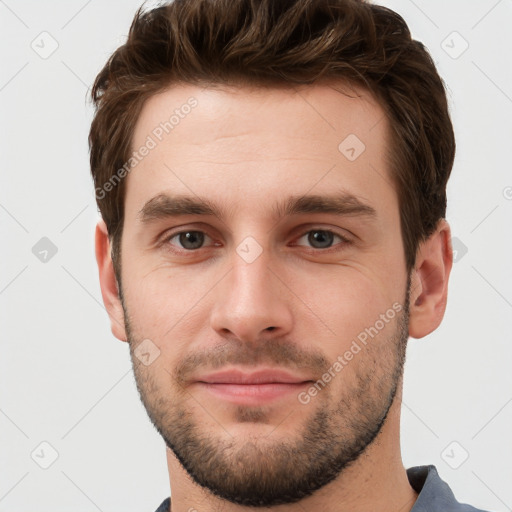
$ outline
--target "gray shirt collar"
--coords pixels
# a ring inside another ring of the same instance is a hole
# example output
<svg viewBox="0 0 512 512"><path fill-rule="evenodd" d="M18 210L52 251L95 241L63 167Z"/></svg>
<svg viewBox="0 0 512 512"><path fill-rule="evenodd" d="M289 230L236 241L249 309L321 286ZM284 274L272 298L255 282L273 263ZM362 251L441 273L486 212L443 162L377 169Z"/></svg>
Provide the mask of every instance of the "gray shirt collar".
<svg viewBox="0 0 512 512"><path fill-rule="evenodd" d="M407 475L411 486L418 494L418 498L410 512L486 512L480 509L477 509L469 505L459 503L448 485L440 478L436 468L431 464L426 466L418 466L407 469ZM169 512L170 506L170 498L166 498L155 512Z"/></svg>

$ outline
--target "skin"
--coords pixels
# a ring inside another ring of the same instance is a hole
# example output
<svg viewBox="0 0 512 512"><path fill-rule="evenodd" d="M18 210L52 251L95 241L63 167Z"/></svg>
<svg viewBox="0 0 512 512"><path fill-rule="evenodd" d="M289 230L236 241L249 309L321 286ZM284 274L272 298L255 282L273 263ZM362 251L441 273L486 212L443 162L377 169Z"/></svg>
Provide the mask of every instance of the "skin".
<svg viewBox="0 0 512 512"><path fill-rule="evenodd" d="M442 218L436 230L418 249L415 267L408 277L405 265L397 197L385 159L389 146L389 126L381 108L364 89L349 97L327 84L292 89L202 88L190 85L175 86L147 100L135 128L132 146L138 149L155 128L192 95L199 103L126 177L125 215L121 248L122 301L117 287L106 225L100 220L96 230L96 253L103 299L111 319L112 333L120 340L129 342L137 385L148 414L166 442L173 512L191 510L232 512L253 509L243 497L267 496L259 505L273 511L410 511L418 494L410 487L400 453L400 412L403 359L407 337L421 338L438 328L445 312L448 281L453 259L449 224ZM292 392L262 406L236 405L209 393L193 379L216 369L235 367L249 372L261 366L286 369L316 382L360 334L396 304L403 307L335 377L305 405ZM273 219L273 204L296 194L329 196L342 191L349 192L376 211L375 217L310 212ZM223 216L193 214L142 221L139 212L150 199L164 192L206 198L223 209ZM306 474L316 468L314 489L302 482L303 494L272 496L268 483L284 486ZM349 161L337 147L350 134L356 134L367 148L355 161ZM206 234L202 248L187 251L176 232L200 231ZM249 264L236 250L248 236L256 240L263 252ZM160 353L147 367L135 355L136 348L147 338ZM330 229L350 242L334 236L329 247L316 245L308 234Z"/></svg>

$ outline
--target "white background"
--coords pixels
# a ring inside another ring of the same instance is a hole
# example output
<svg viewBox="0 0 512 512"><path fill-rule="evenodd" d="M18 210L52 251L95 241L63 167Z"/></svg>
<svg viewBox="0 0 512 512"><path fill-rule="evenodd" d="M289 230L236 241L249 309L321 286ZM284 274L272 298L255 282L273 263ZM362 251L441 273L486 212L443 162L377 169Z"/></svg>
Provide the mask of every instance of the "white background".
<svg viewBox="0 0 512 512"><path fill-rule="evenodd" d="M127 345L113 338L101 299L93 250L93 230L98 216L88 164L87 137L93 110L85 97L95 77L112 51L123 42L140 0L4 1L0 1L1 58L0 75L0 135L1 161L0 212L2 259L0 278L1 353L0 360L0 437L1 441L0 512L42 511L153 511L170 492L163 443L149 421L136 393ZM399 12L407 21L414 36L428 46L448 87L457 140L457 158L448 190L448 217L459 252L451 277L448 307L443 324L435 333L421 340L410 339L405 378L402 435L404 465L434 464L460 500L493 511L511 510L512 504L512 385L512 264L512 174L511 169L512 119L512 2L508 0L395 0L382 3ZM31 250L42 237L50 238L58 252L44 263ZM44 60L30 47L33 41L41 46L41 37L46 37L45 48L51 48L52 37L59 45L53 54ZM51 449L39 443L48 442L59 455L49 469L42 469L33 459L50 462ZM465 40L470 46L460 56Z"/></svg>

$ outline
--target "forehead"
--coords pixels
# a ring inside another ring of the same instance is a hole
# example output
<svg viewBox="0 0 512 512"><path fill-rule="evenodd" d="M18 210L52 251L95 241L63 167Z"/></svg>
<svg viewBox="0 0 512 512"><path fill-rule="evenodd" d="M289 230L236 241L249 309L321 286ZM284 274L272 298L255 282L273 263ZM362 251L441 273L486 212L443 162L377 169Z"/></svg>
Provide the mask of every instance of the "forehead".
<svg viewBox="0 0 512 512"><path fill-rule="evenodd" d="M287 192L293 195L303 194L314 188L315 194L341 188L367 199L378 201L396 201L386 161L389 143L389 126L383 110L367 90L339 84L324 84L288 88L253 88L241 87L203 88L193 85L176 85L149 98L143 106L134 130L131 150L140 153L145 146L149 148L129 174L126 193L126 208L141 208L146 201L162 192L185 193L207 196L223 193L225 199L241 206L241 201L252 199L262 208L261 199Z"/></svg>
<svg viewBox="0 0 512 512"><path fill-rule="evenodd" d="M311 138L318 129L320 137L329 129L337 139L346 132L358 134L363 138L383 121L381 129L386 126L385 115L380 105L368 91L360 87L339 83L294 87L231 87L218 85L213 88L206 88L193 85L176 85L152 96L146 100L135 126L132 143L135 147L144 142L144 138L151 133L157 138L171 134L178 137L180 132L188 138L190 143L207 143L215 139L221 130L227 136L231 127L234 135L240 136L239 130L242 125L253 132L266 132L270 139L277 131L282 137L286 134ZM192 124L194 128L187 130L187 126Z"/></svg>

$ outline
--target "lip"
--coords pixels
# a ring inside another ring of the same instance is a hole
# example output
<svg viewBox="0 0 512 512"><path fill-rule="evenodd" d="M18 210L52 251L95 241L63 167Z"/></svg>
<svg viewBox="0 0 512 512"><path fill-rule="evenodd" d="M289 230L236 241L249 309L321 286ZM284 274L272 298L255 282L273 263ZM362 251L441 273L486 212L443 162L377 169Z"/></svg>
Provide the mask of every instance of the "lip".
<svg viewBox="0 0 512 512"><path fill-rule="evenodd" d="M243 372L235 369L231 369L213 373L193 379L194 381L212 384L232 384L247 385L270 384L297 384L311 381L312 379L307 377L297 376L285 371L277 369L264 369L248 373Z"/></svg>
<svg viewBox="0 0 512 512"><path fill-rule="evenodd" d="M230 370L213 373L195 379L195 383L208 393L224 401L239 405L259 405L282 398L288 397L292 394L297 395L301 389L313 381L307 377L297 376L281 370L265 369L249 373L242 372L237 370Z"/></svg>

